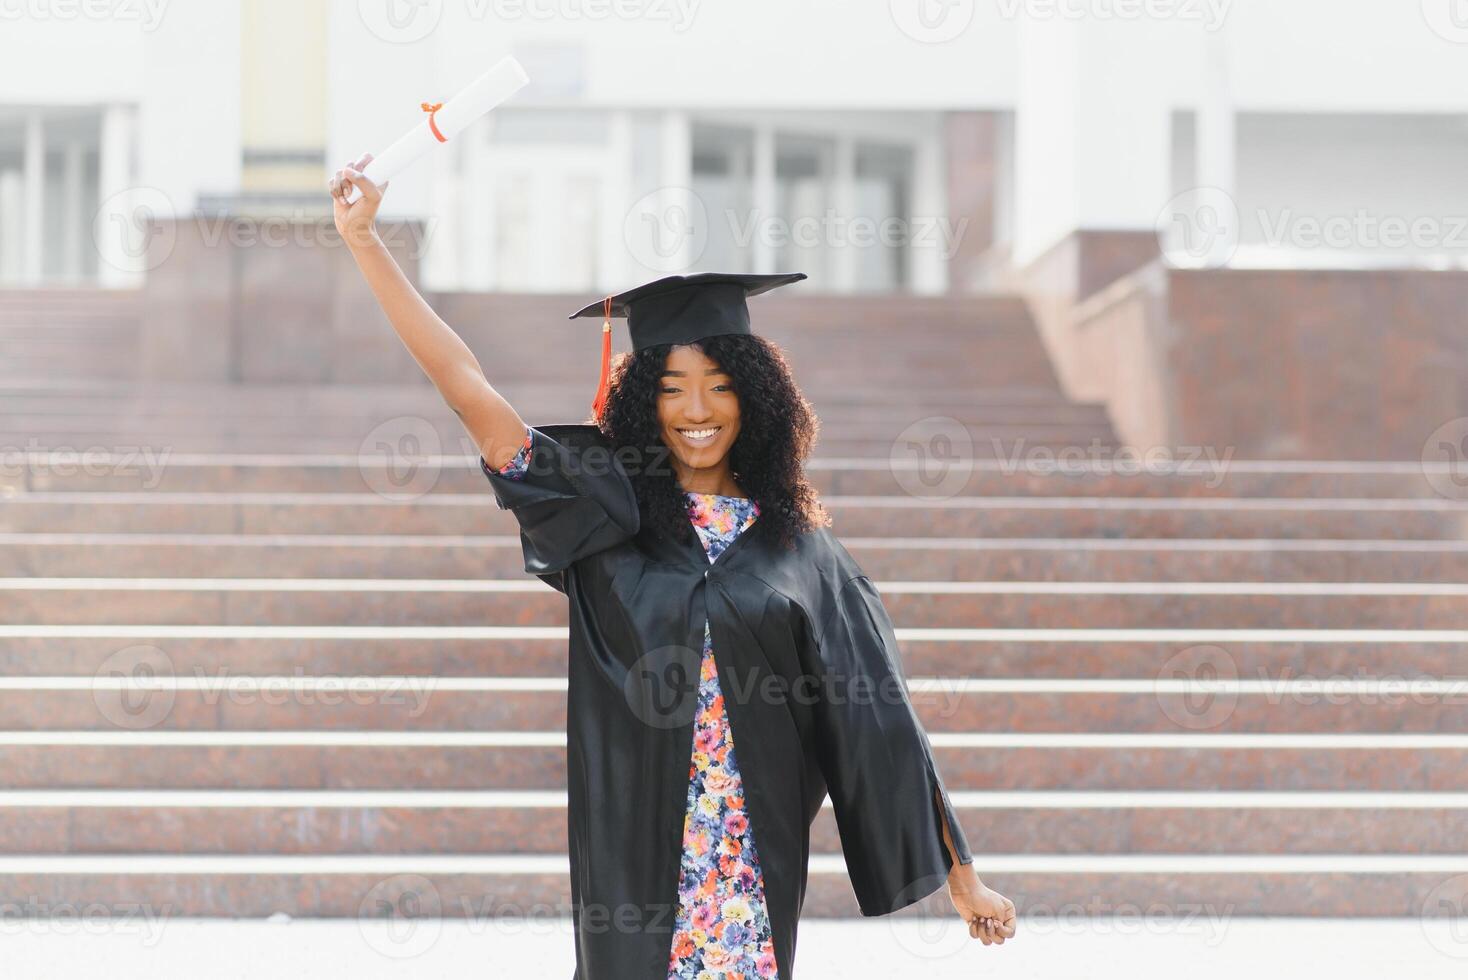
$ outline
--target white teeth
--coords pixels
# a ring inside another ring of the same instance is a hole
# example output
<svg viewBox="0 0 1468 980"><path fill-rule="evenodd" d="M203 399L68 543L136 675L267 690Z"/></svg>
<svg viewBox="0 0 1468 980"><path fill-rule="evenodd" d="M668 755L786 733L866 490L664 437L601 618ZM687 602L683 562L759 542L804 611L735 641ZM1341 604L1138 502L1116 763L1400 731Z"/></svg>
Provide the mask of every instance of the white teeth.
<svg viewBox="0 0 1468 980"><path fill-rule="evenodd" d="M681 434L689 438L697 440L709 438L719 431L719 427L696 430L679 430Z"/></svg>

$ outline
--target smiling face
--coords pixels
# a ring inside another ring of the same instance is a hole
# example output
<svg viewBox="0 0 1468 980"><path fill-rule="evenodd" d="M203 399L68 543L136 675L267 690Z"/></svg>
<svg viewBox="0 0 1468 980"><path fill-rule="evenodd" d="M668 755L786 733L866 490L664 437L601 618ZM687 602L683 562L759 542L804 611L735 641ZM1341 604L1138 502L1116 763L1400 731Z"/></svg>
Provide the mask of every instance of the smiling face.
<svg viewBox="0 0 1468 980"><path fill-rule="evenodd" d="M658 417L663 440L673 453L675 470L684 489L691 491L740 495L729 468L729 454L739 433L740 407L730 376L715 362L695 346L677 345L670 350L658 388Z"/></svg>

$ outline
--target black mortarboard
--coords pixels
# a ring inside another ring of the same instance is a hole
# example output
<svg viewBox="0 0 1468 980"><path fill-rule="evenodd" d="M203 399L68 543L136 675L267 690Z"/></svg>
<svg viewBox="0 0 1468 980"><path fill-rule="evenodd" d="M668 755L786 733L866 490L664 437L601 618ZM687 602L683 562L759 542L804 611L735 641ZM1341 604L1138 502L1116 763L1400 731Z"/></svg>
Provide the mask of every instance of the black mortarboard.
<svg viewBox="0 0 1468 980"><path fill-rule="evenodd" d="M709 336L752 333L746 298L807 278L803 273L773 274L743 274L704 273L687 276L669 276L599 300L570 315L570 319L600 315L604 317L601 376L592 412L599 420L606 401L610 370L611 346L611 317L626 317L634 351L663 344L690 344Z"/></svg>

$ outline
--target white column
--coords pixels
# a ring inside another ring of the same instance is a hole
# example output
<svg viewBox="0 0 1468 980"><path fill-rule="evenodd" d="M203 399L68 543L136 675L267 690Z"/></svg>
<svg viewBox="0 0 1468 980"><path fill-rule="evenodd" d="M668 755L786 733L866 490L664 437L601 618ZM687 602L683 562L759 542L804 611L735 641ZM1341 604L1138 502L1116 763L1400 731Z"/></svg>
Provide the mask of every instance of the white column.
<svg viewBox="0 0 1468 980"><path fill-rule="evenodd" d="M95 217L94 240L99 250L98 273L99 284L112 287L136 285L139 281L142 257L129 255L127 246L130 239L120 232L134 220L130 201L133 182L133 149L134 119L132 107L123 105L109 105L104 109L101 128L99 164L99 209Z"/></svg>
<svg viewBox="0 0 1468 980"><path fill-rule="evenodd" d="M496 210L497 174L490 139L497 119L492 112L485 120L482 127L471 127L462 134L465 140L464 173L461 177L463 192L463 205L467 218L464 228L463 245L464 264L461 275L463 289L490 291L496 287L497 259L496 245L498 233Z"/></svg>
<svg viewBox="0 0 1468 980"><path fill-rule="evenodd" d="M706 222L712 217L692 199L692 136L690 119L686 111L670 110L661 116L661 155L662 219L668 223L661 231L667 269L685 274L696 259L692 249L701 230L696 227L698 222ZM708 234L705 227L701 234Z"/></svg>
<svg viewBox="0 0 1468 980"><path fill-rule="evenodd" d="M832 233L840 236L837 241L825 243L824 250L832 254L832 284L835 291L845 293L855 291L858 260L856 248L851 241L851 226L857 217L855 139L850 133L840 133L835 138L832 170L834 207L839 226ZM864 215L864 219L874 219L880 216Z"/></svg>
<svg viewBox="0 0 1468 980"><path fill-rule="evenodd" d="M61 229L62 239L62 276L74 280L81 278L83 264L83 240L88 230L83 216L85 147L80 141L72 140L67 143L64 153Z"/></svg>
<svg viewBox="0 0 1468 980"><path fill-rule="evenodd" d="M21 258L24 246L23 213L24 188L22 175L17 169L0 170L0 284L9 284L22 282L23 268Z"/></svg>
<svg viewBox="0 0 1468 980"><path fill-rule="evenodd" d="M1203 42L1203 87L1196 117L1197 181L1199 186L1217 188L1235 200L1236 124L1231 89L1227 42L1222 31L1205 34Z"/></svg>
<svg viewBox="0 0 1468 980"><path fill-rule="evenodd" d="M907 247L911 280L908 285L914 293L934 295L945 293L948 287L948 241L950 234L959 234L959 229L955 225L951 233L947 229L949 224L944 157L944 134L941 117L935 117L933 126L917 145L914 170L913 192L909 220L911 237L918 240Z"/></svg>
<svg viewBox="0 0 1468 980"><path fill-rule="evenodd" d="M752 203L756 229L767 227L776 217L777 196L776 185L776 141L773 127L762 122L754 129L753 152ZM775 273L775 250L765 235L757 233L751 243L753 272L766 275Z"/></svg>
<svg viewBox="0 0 1468 980"><path fill-rule="evenodd" d="M612 111L609 121L609 139L605 152L606 165L601 170L599 238L597 276L598 288L610 293L625 288L635 276L631 268L628 244L625 237L625 225L632 202L632 186L633 124L631 112L625 109Z"/></svg>
<svg viewBox="0 0 1468 980"><path fill-rule="evenodd" d="M1170 105L1165 73L1159 74L1157 52L1173 52L1180 38L1166 25L1129 21L1122 23L1079 21L1065 17L1030 17L1020 20L1020 79L1016 110L1016 194L1014 262L1023 266L1078 229L1151 230L1170 195Z"/></svg>
<svg viewBox="0 0 1468 980"><path fill-rule="evenodd" d="M44 258L45 142L43 117L40 109L30 111L26 119L23 157L24 211L22 265L24 281L35 283L42 279Z"/></svg>

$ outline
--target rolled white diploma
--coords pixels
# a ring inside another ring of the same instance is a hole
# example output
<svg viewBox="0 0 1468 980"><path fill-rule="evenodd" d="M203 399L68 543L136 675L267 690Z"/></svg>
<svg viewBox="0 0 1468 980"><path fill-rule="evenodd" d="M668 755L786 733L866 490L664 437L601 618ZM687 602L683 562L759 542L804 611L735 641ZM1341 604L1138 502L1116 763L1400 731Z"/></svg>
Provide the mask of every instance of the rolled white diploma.
<svg viewBox="0 0 1468 980"><path fill-rule="evenodd" d="M506 56L446 102L430 117L426 115L423 121L393 143L381 154L369 162L363 172L366 177L379 185L397 174L422 155L443 142L434 134L431 121L446 140L450 140L471 123L504 102L530 81L519 61L510 56ZM345 201L350 204L361 198L361 188L354 187Z"/></svg>

